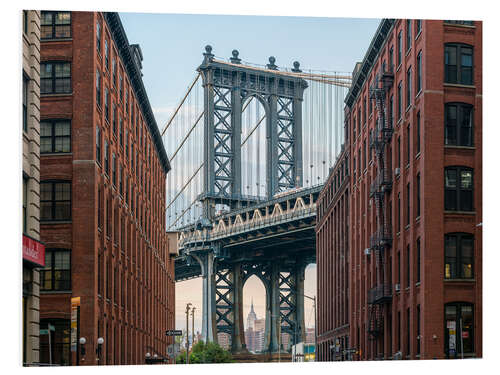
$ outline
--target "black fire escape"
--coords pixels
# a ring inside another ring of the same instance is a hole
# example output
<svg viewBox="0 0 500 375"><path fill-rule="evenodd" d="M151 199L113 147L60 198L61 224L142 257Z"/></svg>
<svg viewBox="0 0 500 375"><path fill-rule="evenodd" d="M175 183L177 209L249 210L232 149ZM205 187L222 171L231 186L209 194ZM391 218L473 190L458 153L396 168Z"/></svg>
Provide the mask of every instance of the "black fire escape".
<svg viewBox="0 0 500 375"><path fill-rule="evenodd" d="M370 135L370 146L376 155L376 164L378 173L370 187L370 197L374 199L377 221L377 227L370 239L370 252L376 257L377 279L377 285L368 291L367 299L369 312L368 331L372 339L377 339L384 329L384 309L392 301L392 287L390 280L386 280L385 266L387 257L383 253L392 246L392 237L391 222L386 211L387 197L392 188L392 172L388 167L389 163L386 156L387 146L390 142L393 132L392 121L387 114L386 98L394 80L394 75L391 67L390 71L386 71L383 65L381 72L376 75L375 81L370 88L370 99L374 100L378 115L375 129Z"/></svg>

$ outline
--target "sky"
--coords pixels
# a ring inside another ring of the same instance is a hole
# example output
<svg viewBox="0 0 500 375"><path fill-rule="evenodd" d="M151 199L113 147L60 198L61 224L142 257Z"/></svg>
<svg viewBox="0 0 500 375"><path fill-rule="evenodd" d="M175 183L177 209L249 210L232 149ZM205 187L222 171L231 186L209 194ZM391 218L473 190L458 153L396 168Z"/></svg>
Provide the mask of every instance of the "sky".
<svg viewBox="0 0 500 375"><path fill-rule="evenodd" d="M229 58L233 49L238 49L241 60L257 64L267 64L269 56L275 56L277 66L292 67L295 60L299 61L302 69L344 72L352 72L356 62L361 61L379 24L379 19L247 16L191 15L173 14L119 13L130 44L139 43L143 54L143 79L160 131L164 127L171 114L180 101L195 76L196 68L201 64L206 44L212 45L214 56L225 60ZM195 314L195 330L201 330L201 278L176 283L176 329L185 328L185 305L190 302L197 307ZM264 285L255 277L251 277L245 285L243 291L244 305L243 314L245 325L252 298L257 318L264 318L265 304ZM316 265L311 265L306 269L305 295L316 296ZM307 327L314 327L312 301L305 299L305 323Z"/></svg>

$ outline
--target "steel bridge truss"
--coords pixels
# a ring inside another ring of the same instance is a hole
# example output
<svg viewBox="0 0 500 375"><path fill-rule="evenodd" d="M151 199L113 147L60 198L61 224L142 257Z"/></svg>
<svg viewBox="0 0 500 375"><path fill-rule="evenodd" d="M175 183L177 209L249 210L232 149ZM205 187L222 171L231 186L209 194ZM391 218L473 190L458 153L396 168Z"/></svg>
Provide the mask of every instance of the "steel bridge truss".
<svg viewBox="0 0 500 375"><path fill-rule="evenodd" d="M204 60L198 69L202 77L206 112L204 128L204 185L200 200L204 202L204 216L211 219L214 203L227 204L231 209L243 206L241 202L253 198L242 196L241 137L243 104L252 97L257 98L265 108L267 143L266 180L269 199L278 192L302 186L302 105L304 89L309 85L301 76L288 75L279 72L272 61L266 70L257 71L239 63L236 52L231 64L216 60L211 52L211 47L207 45Z"/></svg>

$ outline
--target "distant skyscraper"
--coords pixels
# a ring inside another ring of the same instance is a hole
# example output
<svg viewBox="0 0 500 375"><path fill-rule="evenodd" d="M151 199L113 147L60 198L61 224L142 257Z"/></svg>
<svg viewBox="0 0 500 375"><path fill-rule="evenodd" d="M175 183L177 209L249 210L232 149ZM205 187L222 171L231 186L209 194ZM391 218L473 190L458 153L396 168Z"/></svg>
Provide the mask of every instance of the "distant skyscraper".
<svg viewBox="0 0 500 375"><path fill-rule="evenodd" d="M247 320L247 329L251 329L255 330L255 322L257 319L256 313L254 312L253 299L252 297L251 308L251 309L248 315Z"/></svg>

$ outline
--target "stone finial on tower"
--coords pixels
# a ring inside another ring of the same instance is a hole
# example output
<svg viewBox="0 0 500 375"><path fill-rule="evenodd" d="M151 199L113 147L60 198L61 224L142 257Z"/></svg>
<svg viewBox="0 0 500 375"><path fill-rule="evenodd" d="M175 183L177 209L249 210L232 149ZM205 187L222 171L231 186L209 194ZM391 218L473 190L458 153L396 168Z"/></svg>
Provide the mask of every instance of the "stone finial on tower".
<svg viewBox="0 0 500 375"><path fill-rule="evenodd" d="M239 51L235 49L232 52L232 57L230 59L231 63L238 64L242 63L241 62L241 59L238 57L239 53Z"/></svg>
<svg viewBox="0 0 500 375"><path fill-rule="evenodd" d="M299 73L303 71L300 70L300 63L298 61L294 61L293 64L294 68L293 66L292 71L293 72Z"/></svg>
<svg viewBox="0 0 500 375"><path fill-rule="evenodd" d="M273 70L277 70L277 65L275 65L275 62L276 60L274 56L270 56L269 59L269 64L266 65L268 69Z"/></svg>
<svg viewBox="0 0 500 375"><path fill-rule="evenodd" d="M204 63L206 63L213 59L214 55L212 53L212 47L209 45L205 46L205 48L206 52L202 54L205 56L204 61Z"/></svg>

